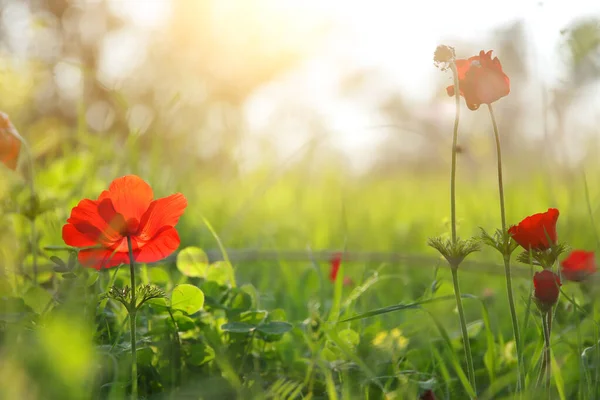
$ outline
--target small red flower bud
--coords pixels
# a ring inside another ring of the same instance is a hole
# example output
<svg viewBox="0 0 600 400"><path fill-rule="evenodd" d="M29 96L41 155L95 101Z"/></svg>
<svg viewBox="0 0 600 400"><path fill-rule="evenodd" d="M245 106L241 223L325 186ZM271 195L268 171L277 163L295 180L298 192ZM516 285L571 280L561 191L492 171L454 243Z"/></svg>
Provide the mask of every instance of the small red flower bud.
<svg viewBox="0 0 600 400"><path fill-rule="evenodd" d="M534 297L538 306L541 311L547 311L555 304L558 299L560 291L559 288L561 284L559 276L550 270L543 270L543 271L535 273L533 278L534 288Z"/></svg>

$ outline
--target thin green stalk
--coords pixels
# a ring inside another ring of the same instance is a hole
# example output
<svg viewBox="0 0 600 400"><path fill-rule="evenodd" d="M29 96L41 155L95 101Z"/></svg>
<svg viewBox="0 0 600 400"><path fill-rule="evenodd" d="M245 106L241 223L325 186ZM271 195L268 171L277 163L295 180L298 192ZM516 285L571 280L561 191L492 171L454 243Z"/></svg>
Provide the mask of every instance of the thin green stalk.
<svg viewBox="0 0 600 400"><path fill-rule="evenodd" d="M450 67L453 73L456 105L455 118L453 130L452 154L450 187L451 209L451 224L452 244L456 245L457 241L456 218L456 176L458 129L460 116L460 95L458 73L455 62L451 62ZM458 265L451 265L453 279L454 289L461 328L469 379L474 392L477 393L475 375L467 327L462 302L458 276Z"/></svg>
<svg viewBox="0 0 600 400"><path fill-rule="evenodd" d="M513 329L513 333L514 337L517 354L517 391L524 389L523 374L523 357L522 344L520 338L520 334L512 286L512 277L510 263L510 259L509 248L504 249L503 257L505 272L507 294ZM499 133L494 112L491 104L488 104L488 107L492 122L496 146L497 156L498 184L500 202L501 222L503 235L507 235L506 220L503 179L501 147Z"/></svg>
<svg viewBox="0 0 600 400"><path fill-rule="evenodd" d="M458 130L460 114L460 95L458 73L455 63L453 61L450 66L453 73L456 105L455 119L453 131L452 156L451 175L451 186L450 190L451 204L451 221L452 243L455 244L457 240L456 223L456 192L455 188L456 184L456 166L457 152Z"/></svg>
<svg viewBox="0 0 600 400"><path fill-rule="evenodd" d="M131 394L132 400L137 400L138 396L137 365L136 340L136 320L137 308L136 304L135 267L135 263L133 253L131 237L128 234L127 239L129 253L130 265L131 289L131 302L128 310L130 317L131 354L132 359L131 372L132 387Z"/></svg>
<svg viewBox="0 0 600 400"><path fill-rule="evenodd" d="M458 277L458 268L452 267L451 270L453 279L454 289L461 328L462 335L467 364L469 379L474 392L477 393L475 375L467 327L462 301Z"/></svg>
<svg viewBox="0 0 600 400"><path fill-rule="evenodd" d="M545 388L549 397L550 392L551 374L551 364L550 341L551 330L552 316L552 311L550 311L545 313L545 315L542 315L542 319L544 338L544 348L545 384Z"/></svg>
<svg viewBox="0 0 600 400"><path fill-rule="evenodd" d="M34 164L32 152L27 142L15 129L11 129L11 134L17 138L21 143L27 155L28 165L30 197L29 212L33 211L34 205L37 209L37 199L34 178ZM37 236L35 222L37 211L36 209L34 214L30 214L30 228L32 260L32 280L34 285L37 284L38 271L37 262L38 251L37 246Z"/></svg>

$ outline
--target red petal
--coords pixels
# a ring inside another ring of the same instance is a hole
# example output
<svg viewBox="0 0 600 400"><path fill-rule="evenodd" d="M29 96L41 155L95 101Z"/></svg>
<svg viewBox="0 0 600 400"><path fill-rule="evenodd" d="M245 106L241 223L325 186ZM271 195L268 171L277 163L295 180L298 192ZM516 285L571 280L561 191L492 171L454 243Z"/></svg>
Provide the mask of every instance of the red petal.
<svg viewBox="0 0 600 400"><path fill-rule="evenodd" d="M0 161L12 170L16 169L21 146L21 142L18 138L18 134L16 130L5 113L0 112Z"/></svg>
<svg viewBox="0 0 600 400"><path fill-rule="evenodd" d="M85 267L90 267L98 270L102 268L109 268L123 264L128 264L129 260L128 253L124 252L115 252L113 255L113 250L107 249L90 249L86 250L80 250L78 256L79 262Z"/></svg>
<svg viewBox="0 0 600 400"><path fill-rule="evenodd" d="M579 250L573 250L566 259L561 262L562 269L561 271L563 276L568 280L579 282L585 280L590 275L595 273L597 269L596 265L594 252Z"/></svg>
<svg viewBox="0 0 600 400"><path fill-rule="evenodd" d="M76 226L71 224L67 224L63 226L62 232L62 236L65 243L70 246L77 247L89 247L94 246L98 244L98 242L85 232L82 232L76 228Z"/></svg>
<svg viewBox="0 0 600 400"><path fill-rule="evenodd" d="M111 200L116 212L122 215L126 221L133 219L140 221L143 215L147 210L153 198L153 193L151 187L139 177L135 175L129 175L115 179L110 185L108 191L103 191L98 200L100 201L108 198Z"/></svg>
<svg viewBox="0 0 600 400"><path fill-rule="evenodd" d="M183 194L177 193L166 197L158 199L152 202L140 222L140 229L137 237L143 241L149 241L155 236L158 231L167 226L174 227L187 206L187 201Z"/></svg>
<svg viewBox="0 0 600 400"><path fill-rule="evenodd" d="M138 249L134 255L136 261L145 263L156 262L161 260L167 257L175 251L179 247L180 241L179 235L174 227L165 227L154 237Z"/></svg>
<svg viewBox="0 0 600 400"><path fill-rule="evenodd" d="M543 270L543 271L535 273L533 279L535 291L534 292L534 296L545 305L552 306L557 300L560 292L559 288L561 285L560 278L556 274L549 270Z"/></svg>
<svg viewBox="0 0 600 400"><path fill-rule="evenodd" d="M335 282L336 279L338 274L341 263L341 254L337 253L339 254L334 254L330 262L331 267L329 277L330 281Z"/></svg>

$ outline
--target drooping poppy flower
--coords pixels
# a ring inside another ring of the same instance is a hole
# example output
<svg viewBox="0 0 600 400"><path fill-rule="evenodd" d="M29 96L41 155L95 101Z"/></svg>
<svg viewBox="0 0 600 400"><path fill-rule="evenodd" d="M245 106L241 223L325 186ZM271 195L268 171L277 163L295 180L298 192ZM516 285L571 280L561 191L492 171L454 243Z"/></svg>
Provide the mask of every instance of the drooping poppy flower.
<svg viewBox="0 0 600 400"><path fill-rule="evenodd" d="M562 269L561 270L562 275L568 280L578 282L584 281L588 277L596 272L597 268L596 265L594 251L573 250L566 259L561 262Z"/></svg>
<svg viewBox="0 0 600 400"><path fill-rule="evenodd" d="M138 262L156 262L168 256L178 248L180 241L175 226L187 205L187 199L180 193L153 200L153 192L150 186L138 176L128 175L114 180L110 185L108 190L102 192L97 200L83 199L72 209L70 217L63 227L62 236L67 245L82 248L93 247L79 250L79 260L82 265L97 269L114 267L120 264L129 262L129 251L127 237L131 239L134 260Z"/></svg>
<svg viewBox="0 0 600 400"><path fill-rule="evenodd" d="M560 293L558 288L562 285L559 276L550 270L543 270L543 271L535 273L533 278L534 288L534 297L538 305L542 310L546 310L552 307L556 302Z"/></svg>
<svg viewBox="0 0 600 400"><path fill-rule="evenodd" d="M549 208L547 212L534 214L525 218L517 225L509 227L508 232L518 244L527 250L545 250L551 248L557 241L556 225L559 215L558 209L553 208Z"/></svg>
<svg viewBox="0 0 600 400"><path fill-rule="evenodd" d="M481 50L479 55L471 57L467 59L459 59L455 62L457 68L460 94L464 97L468 108L472 110L477 110L481 104L490 104L509 94L510 90L510 81L507 75L503 71L500 61L497 57L491 58L492 51L485 52ZM454 96L455 92L454 84L447 87L447 92L449 96Z"/></svg>
<svg viewBox="0 0 600 400"><path fill-rule="evenodd" d="M21 146L21 141L19 140L19 136L16 129L10 121L7 114L0 112L0 161L10 169L15 170L16 168Z"/></svg>

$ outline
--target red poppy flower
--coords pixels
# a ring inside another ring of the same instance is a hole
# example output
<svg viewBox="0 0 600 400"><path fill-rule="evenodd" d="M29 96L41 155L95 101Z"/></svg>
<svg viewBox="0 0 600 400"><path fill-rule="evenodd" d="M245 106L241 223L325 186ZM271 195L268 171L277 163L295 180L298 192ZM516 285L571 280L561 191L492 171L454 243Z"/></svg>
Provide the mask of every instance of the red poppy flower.
<svg viewBox="0 0 600 400"><path fill-rule="evenodd" d="M187 205L187 200L180 192L163 198L153 200L153 192L150 186L138 176L128 175L114 180L107 191L103 191L97 200L83 199L72 211L66 225L63 226L62 234L65 244L76 247L97 247L92 249L83 249L79 251L79 260L82 265L97 269L108 268L129 262L127 237L131 238L134 259L139 262L156 262L168 256L178 248L180 241L175 226Z"/></svg>
<svg viewBox="0 0 600 400"><path fill-rule="evenodd" d="M332 256L332 257L330 261L330 265L331 267L330 271L329 278L331 282L335 282L336 279L338 274L341 263L342 255L341 253L337 253ZM352 284L353 282L351 278L347 276L345 276L343 282L343 286L348 286Z"/></svg>
<svg viewBox="0 0 600 400"><path fill-rule="evenodd" d="M535 214L525 218L518 225L509 227L508 232L518 244L527 250L544 250L548 249L557 242L556 224L559 216L559 211L554 208L550 208L547 212Z"/></svg>
<svg viewBox="0 0 600 400"><path fill-rule="evenodd" d="M420 400L436 400L434 393L431 389L429 389L422 393L420 397Z"/></svg>
<svg viewBox="0 0 600 400"><path fill-rule="evenodd" d="M341 253L337 253L332 256L332 257L330 261L330 272L329 277L330 281L335 282L336 279L338 274L341 263Z"/></svg>
<svg viewBox="0 0 600 400"><path fill-rule="evenodd" d="M18 159L21 146L21 142L18 137L19 137L16 129L10 121L7 114L0 112L0 161L12 170L16 169Z"/></svg>
<svg viewBox="0 0 600 400"><path fill-rule="evenodd" d="M597 271L594 252L579 250L573 250L566 259L561 262L562 269L561 271L563 276L568 280L578 282L585 280L588 276L593 274Z"/></svg>
<svg viewBox="0 0 600 400"><path fill-rule="evenodd" d="M509 94L510 90L510 81L507 75L503 72L501 64L498 58L491 58L492 51L485 52L481 50L478 56L474 56L467 59L460 59L456 60L456 64L458 75L460 93L464 98L469 109L474 110L478 109L481 104L490 104ZM447 87L447 92L449 96L454 96L455 92L454 84Z"/></svg>
<svg viewBox="0 0 600 400"><path fill-rule="evenodd" d="M534 296L539 306L546 308L552 307L557 301L559 294L559 288L561 284L559 276L550 270L543 270L543 271L535 273L533 278L534 288Z"/></svg>

